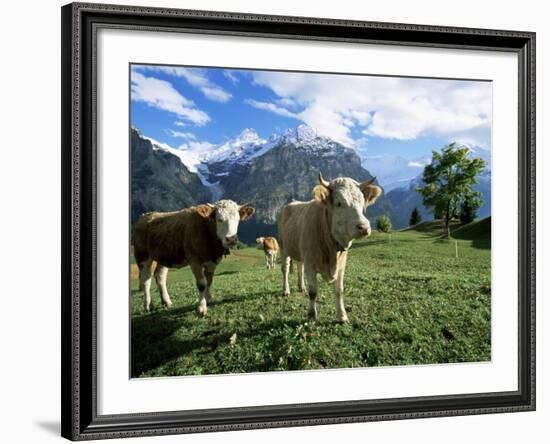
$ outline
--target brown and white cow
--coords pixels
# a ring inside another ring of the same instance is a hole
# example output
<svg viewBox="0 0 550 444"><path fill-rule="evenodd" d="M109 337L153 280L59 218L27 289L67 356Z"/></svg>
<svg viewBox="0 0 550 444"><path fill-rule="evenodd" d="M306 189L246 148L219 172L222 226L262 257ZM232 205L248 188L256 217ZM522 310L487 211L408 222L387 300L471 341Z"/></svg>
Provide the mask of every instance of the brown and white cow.
<svg viewBox="0 0 550 444"><path fill-rule="evenodd" d="M157 263L154 273L163 304L169 308L172 304L166 286L166 280L168 269L173 267L178 268L189 265L194 275L199 293L198 310L199 315L207 315L207 304L212 298L210 291L216 266L220 263L223 256L229 253L229 249L236 246L238 242L237 232L239 221L249 219L255 211L253 207L246 205L239 205L230 200L221 200L213 204L205 204L172 212L153 212L144 214L133 227L134 255L140 271L140 285L144 292L144 309L150 312L151 302L150 289L154 263Z"/></svg>
<svg viewBox="0 0 550 444"><path fill-rule="evenodd" d="M276 238L272 237L259 237L256 240L257 247L264 250L266 261L266 266L269 270L275 268L275 264L279 248L278 242L277 242Z"/></svg>
<svg viewBox="0 0 550 444"><path fill-rule="evenodd" d="M300 290L304 290L304 273L307 280L309 297L309 319L315 321L317 317L316 300L317 294L317 274L321 275L327 282L335 284L337 322L349 322L343 301L343 283L348 251L354 239L370 235L371 230L369 221L364 215L364 209L373 204L383 191L373 183L375 179L360 184L351 178L337 178L328 182L319 173L319 184L313 190L314 199L308 202L293 202L285 206L280 213L278 221L283 277L283 296L290 295L288 277L291 260L298 264L298 283Z"/></svg>

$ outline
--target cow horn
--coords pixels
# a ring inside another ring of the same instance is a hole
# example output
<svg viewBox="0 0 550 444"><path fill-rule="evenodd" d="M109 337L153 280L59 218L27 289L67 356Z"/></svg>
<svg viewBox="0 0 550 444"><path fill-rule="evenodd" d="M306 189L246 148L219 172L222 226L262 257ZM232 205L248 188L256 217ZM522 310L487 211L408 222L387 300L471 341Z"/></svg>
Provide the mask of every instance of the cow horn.
<svg viewBox="0 0 550 444"><path fill-rule="evenodd" d="M330 184L331 183L325 180L324 180L321 172L319 172L319 177L318 175L319 183L322 185L327 188L328 188Z"/></svg>
<svg viewBox="0 0 550 444"><path fill-rule="evenodd" d="M367 182L364 184L367 186L373 184L376 180L376 176L373 176L372 179L371 179Z"/></svg>
<svg viewBox="0 0 550 444"><path fill-rule="evenodd" d="M241 205L240 204L239 209L242 208L246 207L250 205L250 203L246 203L246 204Z"/></svg>

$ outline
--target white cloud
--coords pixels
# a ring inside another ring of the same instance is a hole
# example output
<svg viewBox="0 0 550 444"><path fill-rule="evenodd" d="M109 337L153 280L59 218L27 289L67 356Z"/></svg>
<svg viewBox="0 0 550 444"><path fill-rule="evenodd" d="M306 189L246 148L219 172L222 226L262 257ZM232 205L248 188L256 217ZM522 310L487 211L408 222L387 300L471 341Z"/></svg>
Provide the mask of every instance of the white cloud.
<svg viewBox="0 0 550 444"><path fill-rule="evenodd" d="M280 98L275 101L280 105L286 108L288 108L294 109L300 106L293 100L285 97L286 98Z"/></svg>
<svg viewBox="0 0 550 444"><path fill-rule="evenodd" d="M196 68L190 68L166 66L146 65L138 65L134 67L134 69L143 71L160 72L176 77L183 78L191 85L200 90L205 97L211 100L224 103L230 100L232 96L229 92L225 91L222 87L209 80L204 69Z"/></svg>
<svg viewBox="0 0 550 444"><path fill-rule="evenodd" d="M407 166L412 167L420 168L424 168L427 164L419 161L409 161L407 165Z"/></svg>
<svg viewBox="0 0 550 444"><path fill-rule="evenodd" d="M224 70L223 72L224 76L230 80L233 84L238 84L240 80L233 70Z"/></svg>
<svg viewBox="0 0 550 444"><path fill-rule="evenodd" d="M171 112L179 116L180 118L198 125L205 125L210 119L207 113L197 108L193 102L180 94L169 82L152 77L147 77L137 72L132 71L131 76L131 98L135 101L145 102L149 105L159 109Z"/></svg>
<svg viewBox="0 0 550 444"><path fill-rule="evenodd" d="M455 136L454 141L462 145L465 145L471 147L477 147L481 148L485 150L490 150L491 146L491 135L487 136L486 131L482 128L478 128L470 131L458 134Z"/></svg>
<svg viewBox="0 0 550 444"><path fill-rule="evenodd" d="M172 137L181 138L188 140L196 140L196 136L192 133L188 132L185 132L175 131L171 129L168 130L169 133Z"/></svg>
<svg viewBox="0 0 550 444"><path fill-rule="evenodd" d="M275 104L274 103L258 101L251 99L246 99L244 102L256 108L268 111L284 117L293 118L299 118L297 114Z"/></svg>
<svg viewBox="0 0 550 444"><path fill-rule="evenodd" d="M475 140L478 145L490 146L492 98L492 87L488 82L360 76L295 73L284 73L259 71L253 73L254 83L270 88L278 97L277 104L295 102L301 111L293 114L319 132L349 146L356 146L360 138L374 136L389 139L410 140L423 136L441 136L451 141L459 138Z"/></svg>

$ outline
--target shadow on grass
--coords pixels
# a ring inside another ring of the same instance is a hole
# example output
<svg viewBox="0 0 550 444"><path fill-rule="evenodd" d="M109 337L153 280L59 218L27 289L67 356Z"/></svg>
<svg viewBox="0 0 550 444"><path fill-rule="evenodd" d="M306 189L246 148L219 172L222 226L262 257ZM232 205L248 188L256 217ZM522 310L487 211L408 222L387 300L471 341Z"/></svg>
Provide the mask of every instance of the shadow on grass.
<svg viewBox="0 0 550 444"><path fill-rule="evenodd" d="M239 271L235 270L226 270L228 271L224 271L217 273L215 273L215 277L216 276L230 275L239 273Z"/></svg>
<svg viewBox="0 0 550 444"><path fill-rule="evenodd" d="M131 369L132 377L137 377L143 373L164 365L172 359L197 351L204 353L209 353L213 351L221 344L227 344L229 337L228 333L219 326L213 327L199 333L196 338L188 339L181 339L174 337L174 333L181 328L192 327L203 320L197 316L191 320L184 318L187 313L195 312L196 305L191 305L134 316L132 320L131 336L132 340ZM269 331L275 328L280 328L284 325L298 326L299 321L285 321L277 319L266 323L258 323L255 327L244 330L238 330L239 337L243 338L264 335ZM274 292L263 292L246 295L237 295L227 296L213 301L208 305L212 309L221 305L241 302L249 298L275 298L278 293Z"/></svg>
<svg viewBox="0 0 550 444"><path fill-rule="evenodd" d="M472 241L472 247L479 249L491 249L491 240L481 239L476 239Z"/></svg>
<svg viewBox="0 0 550 444"><path fill-rule="evenodd" d="M364 248L372 245L387 244L388 244L388 240L384 239L385 240L375 240L363 241L358 243L354 243L351 248L351 249L355 249Z"/></svg>

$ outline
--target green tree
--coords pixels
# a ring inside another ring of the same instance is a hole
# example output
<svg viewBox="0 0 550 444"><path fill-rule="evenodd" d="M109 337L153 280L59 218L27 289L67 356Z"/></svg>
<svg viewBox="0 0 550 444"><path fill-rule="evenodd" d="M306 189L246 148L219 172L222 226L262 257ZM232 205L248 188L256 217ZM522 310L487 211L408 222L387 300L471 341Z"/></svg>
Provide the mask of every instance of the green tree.
<svg viewBox="0 0 550 444"><path fill-rule="evenodd" d="M457 216L459 206L468 196L475 194L472 190L472 186L477 183L477 176L485 167L485 161L480 158L469 158L469 148L452 143L442 148L440 153L434 150L431 164L426 166L423 173L424 186L416 189L423 197L423 202L426 207L431 208L433 213L443 216L446 237L450 237L450 221Z"/></svg>
<svg viewBox="0 0 550 444"><path fill-rule="evenodd" d="M473 192L467 195L466 195L460 206L460 219L462 223L469 223L475 220L477 216L477 211L481 206L483 202L481 198L481 192Z"/></svg>
<svg viewBox="0 0 550 444"><path fill-rule="evenodd" d="M377 219L376 226L378 231L382 232L387 233L391 232L392 228L392 225L391 220L388 215L383 215Z"/></svg>
<svg viewBox="0 0 550 444"><path fill-rule="evenodd" d="M444 217L443 212L437 212L441 210L435 209L433 210L434 220L443 219Z"/></svg>
<svg viewBox="0 0 550 444"><path fill-rule="evenodd" d="M417 207L416 207L412 210L409 222L410 227L411 226L416 225L421 222L422 218L420 213Z"/></svg>

